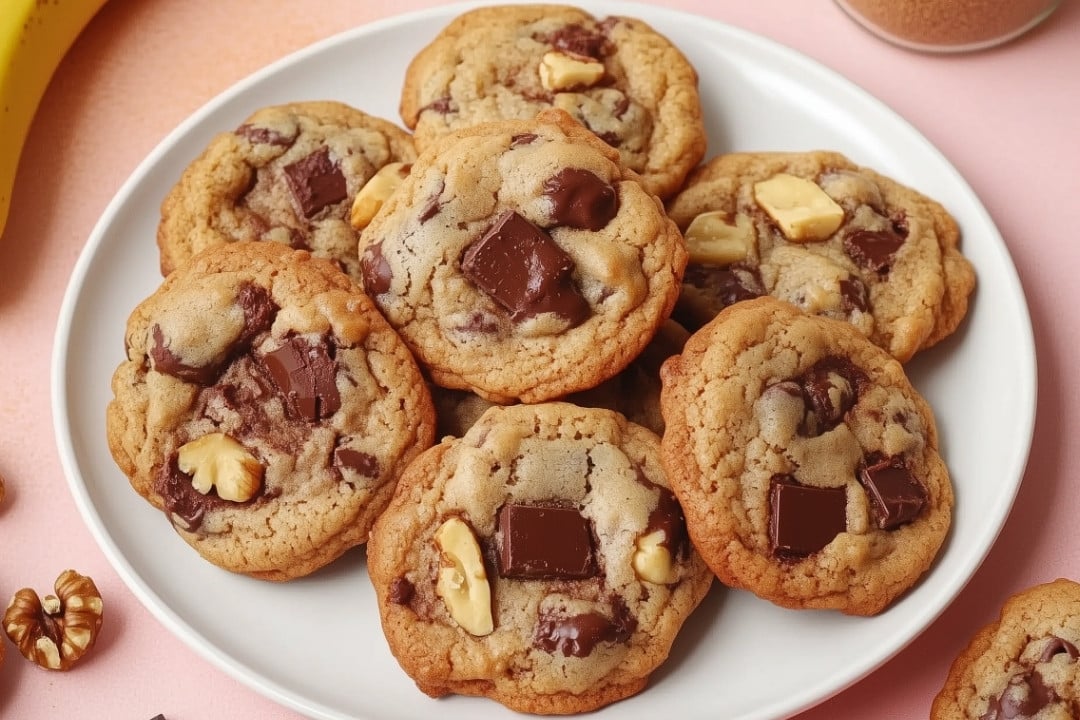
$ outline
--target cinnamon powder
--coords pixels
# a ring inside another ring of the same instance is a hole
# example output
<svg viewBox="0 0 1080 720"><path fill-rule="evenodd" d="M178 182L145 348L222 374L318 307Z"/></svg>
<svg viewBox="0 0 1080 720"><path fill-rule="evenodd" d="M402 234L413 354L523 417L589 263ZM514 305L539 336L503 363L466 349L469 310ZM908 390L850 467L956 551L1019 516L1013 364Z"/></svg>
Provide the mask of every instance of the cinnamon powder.
<svg viewBox="0 0 1080 720"><path fill-rule="evenodd" d="M1058 0L837 0L838 4L865 26L888 39L900 44L931 49L973 49L1003 42L1014 37L1032 27L1044 18L1056 7Z"/></svg>

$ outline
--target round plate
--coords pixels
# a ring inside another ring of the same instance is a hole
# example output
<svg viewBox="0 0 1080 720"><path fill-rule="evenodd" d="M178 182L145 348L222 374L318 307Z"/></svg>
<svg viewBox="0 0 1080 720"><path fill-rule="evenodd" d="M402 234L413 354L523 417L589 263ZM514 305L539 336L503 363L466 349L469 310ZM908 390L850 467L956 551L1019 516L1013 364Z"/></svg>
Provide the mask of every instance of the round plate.
<svg viewBox="0 0 1080 720"><path fill-rule="evenodd" d="M597 15L622 14L644 19L675 42L699 70L710 156L724 151L834 149L939 199L961 223L965 254L977 269L979 285L968 318L954 336L908 365L913 380L935 410L958 497L952 533L934 567L911 592L877 618L852 618L829 612L783 610L744 592L716 587L679 635L671 657L644 692L597 715L654 720L676 707L688 718L779 719L811 706L853 683L895 654L934 620L970 578L988 551L1008 514L1022 476L1031 439L1035 400L1035 361L1030 321L1020 284L1000 234L965 180L924 137L880 102L817 63L768 40L708 19L643 5L596 1L585 5ZM109 456L103 422L112 372L121 361L126 317L160 282L155 234L160 202L182 170L218 131L233 128L260 106L303 99L338 99L381 117L396 120L399 88L408 62L451 18L471 5L456 5L391 19L336 36L269 66L212 101L170 134L136 170L103 214L73 272L60 314L53 361L53 407L58 445L72 492L88 526L124 581L162 623L225 671L282 704L319 719L442 717L446 720L510 717L510 713L491 701L472 698L433 700L421 694L394 661L382 636L362 550L355 550L315 575L286 584L271 584L224 572L204 561L175 535L166 519L134 493ZM971 401L989 392L994 400L971 413ZM716 693L717 678L739 678Z"/></svg>

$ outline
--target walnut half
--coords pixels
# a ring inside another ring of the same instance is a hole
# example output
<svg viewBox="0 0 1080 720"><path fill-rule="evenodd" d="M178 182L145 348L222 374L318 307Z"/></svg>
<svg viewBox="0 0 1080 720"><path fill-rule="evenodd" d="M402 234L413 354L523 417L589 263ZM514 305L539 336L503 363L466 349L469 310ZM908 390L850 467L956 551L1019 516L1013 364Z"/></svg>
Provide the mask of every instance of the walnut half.
<svg viewBox="0 0 1080 720"><path fill-rule="evenodd" d="M55 594L39 598L34 589L24 588L15 593L4 614L3 623L6 634L25 658L46 669L66 671L90 650L96 640L103 619L103 606L99 591L92 580L72 570L64 570L54 584Z"/></svg>

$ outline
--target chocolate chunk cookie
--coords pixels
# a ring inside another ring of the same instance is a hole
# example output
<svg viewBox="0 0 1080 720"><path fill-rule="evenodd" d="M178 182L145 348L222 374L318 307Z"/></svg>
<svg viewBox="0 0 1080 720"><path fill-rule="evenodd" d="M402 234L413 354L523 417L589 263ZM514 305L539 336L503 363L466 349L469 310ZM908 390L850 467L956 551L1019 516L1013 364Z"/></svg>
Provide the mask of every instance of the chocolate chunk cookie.
<svg viewBox="0 0 1080 720"><path fill-rule="evenodd" d="M447 439L419 457L407 469L386 512L377 521L368 546L369 569L390 649L421 691L435 697L452 693L489 697L519 712L558 714L590 711L641 691L650 675L667 657L678 630L709 589L713 576L689 544L681 511L661 468L658 437L614 412L557 402L489 408L462 438Z"/></svg>
<svg viewBox="0 0 1080 720"><path fill-rule="evenodd" d="M676 317L695 330L724 307L738 301L767 294L789 301L807 312L848 321L902 362L951 334L965 316L975 277L972 265L960 254L958 225L941 204L870 169L856 165L841 154L823 151L802 153L740 153L718 156L694 172L681 192L669 203L668 212L685 234L690 255Z"/></svg>
<svg viewBox="0 0 1080 720"><path fill-rule="evenodd" d="M766 296L729 306L689 338L681 354L670 358L661 369L661 408L666 426L663 442L664 466L686 513L688 529L697 549L722 581L789 608L835 608L849 614L870 615L880 612L915 582L931 565L950 526L953 497L949 474L940 455L935 422L930 407L908 381L900 364L846 322L803 313L788 303Z"/></svg>
<svg viewBox="0 0 1080 720"><path fill-rule="evenodd" d="M126 330L126 359L114 372L106 425L110 452L136 491L164 513L181 537L204 557L223 568L269 580L286 580L310 573L366 540L372 522L390 500L399 473L408 461L434 441L434 408L413 357L357 285L328 262L277 243L238 242L209 248L176 271L130 315Z"/></svg>
<svg viewBox="0 0 1080 720"><path fill-rule="evenodd" d="M943 688L934 700L930 714L931 720L1071 720L1080 714L1080 583L1062 578L1022 590L1006 601L997 620L981 629L953 663Z"/></svg>
<svg viewBox="0 0 1080 720"><path fill-rule="evenodd" d="M186 169L162 203L157 239L162 274L167 274L209 246L238 241L275 241L333 261L358 281L357 232L348 222L352 203L359 190L382 168L393 163L409 163L415 155L411 136L399 126L338 102L310 100L259 109L233 131L219 133Z"/></svg>
<svg viewBox="0 0 1080 720"><path fill-rule="evenodd" d="M448 132L482 122L509 118L529 119L542 109L554 107L567 111L611 146L617 148L623 164L639 173L647 190L664 198L673 194L704 155L706 145L696 71L672 43L639 19L615 16L599 19L578 8L561 5L502 5L475 9L458 16L414 58L407 70L400 105L402 120L413 130L420 151Z"/></svg>
<svg viewBox="0 0 1080 720"><path fill-rule="evenodd" d="M508 120L480 125L449 135L419 155L408 174L361 234L363 286L439 386L470 391L496 403L545 401L595 386L623 370L645 347L674 307L686 259L683 238L657 201L619 161L618 154L560 110L549 110L528 121Z"/></svg>

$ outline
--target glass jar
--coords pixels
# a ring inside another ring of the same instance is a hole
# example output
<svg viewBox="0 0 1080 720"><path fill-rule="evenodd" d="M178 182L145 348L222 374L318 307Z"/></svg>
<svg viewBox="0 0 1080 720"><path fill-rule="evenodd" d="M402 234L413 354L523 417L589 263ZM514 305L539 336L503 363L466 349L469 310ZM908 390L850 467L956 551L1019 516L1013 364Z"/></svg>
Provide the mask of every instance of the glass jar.
<svg viewBox="0 0 1080 720"><path fill-rule="evenodd" d="M1039 24L1057 7L1059 0L836 0L837 4L854 20L881 38L903 47L928 52L959 52L983 49L1009 41Z"/></svg>

